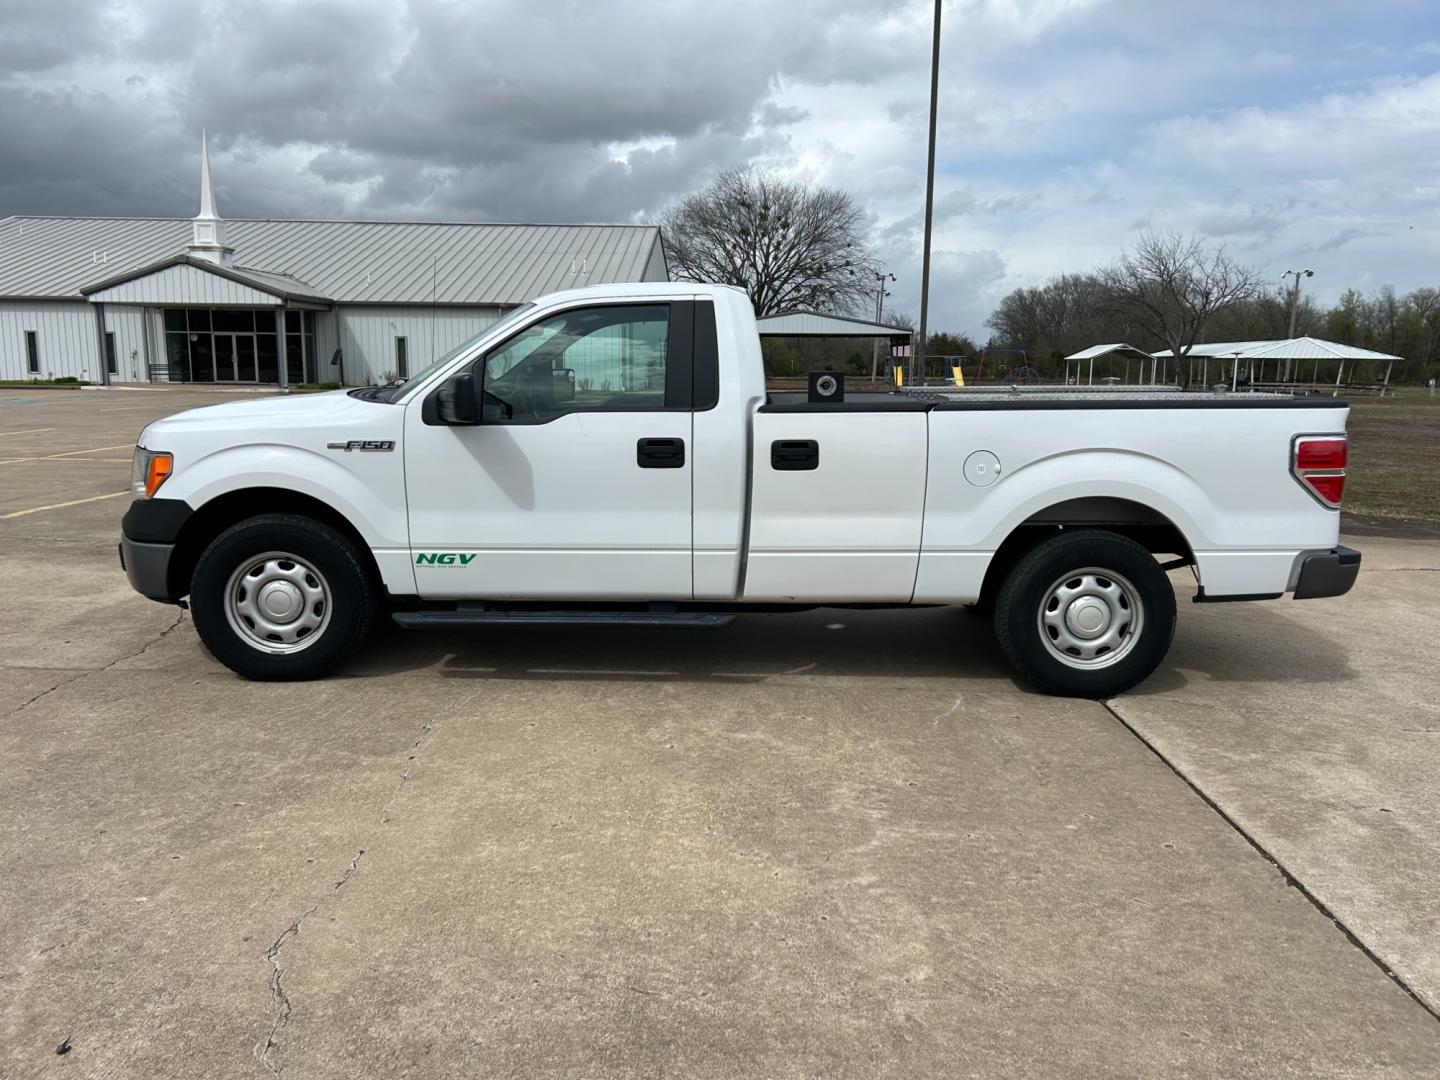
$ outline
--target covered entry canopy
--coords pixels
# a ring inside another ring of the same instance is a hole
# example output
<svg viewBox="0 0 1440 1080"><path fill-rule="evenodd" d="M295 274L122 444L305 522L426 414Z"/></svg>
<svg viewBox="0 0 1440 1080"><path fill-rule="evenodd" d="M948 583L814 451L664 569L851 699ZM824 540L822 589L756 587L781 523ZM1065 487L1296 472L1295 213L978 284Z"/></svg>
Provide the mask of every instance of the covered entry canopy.
<svg viewBox="0 0 1440 1080"><path fill-rule="evenodd" d="M316 378L315 313L330 310L332 301L319 291L287 275L218 263L196 254L184 253L84 286L80 291L95 307L98 331L104 336L106 306L126 305L139 308L148 326L145 339L148 369L152 377L161 372L168 381L195 383L277 383L282 387Z"/></svg>
<svg viewBox="0 0 1440 1080"><path fill-rule="evenodd" d="M93 303L122 303L179 306L188 305L237 305L260 306L286 305L300 307L329 308L332 301L317 290L287 275L232 266L224 266L192 255L178 254L167 259L117 275L81 288L80 293Z"/></svg>

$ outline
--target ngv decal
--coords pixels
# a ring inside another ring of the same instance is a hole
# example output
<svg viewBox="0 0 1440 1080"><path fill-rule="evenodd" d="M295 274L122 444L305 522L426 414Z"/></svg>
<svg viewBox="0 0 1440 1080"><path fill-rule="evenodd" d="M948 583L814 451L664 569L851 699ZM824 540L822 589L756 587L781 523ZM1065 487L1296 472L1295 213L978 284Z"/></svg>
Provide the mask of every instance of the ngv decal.
<svg viewBox="0 0 1440 1080"><path fill-rule="evenodd" d="M456 566L468 566L477 556L473 553L469 554L450 552L421 552L416 555L416 565Z"/></svg>
<svg viewBox="0 0 1440 1080"><path fill-rule="evenodd" d="M386 452L393 451L396 443L392 440L351 440L344 442L329 442L326 447L334 450L372 452Z"/></svg>

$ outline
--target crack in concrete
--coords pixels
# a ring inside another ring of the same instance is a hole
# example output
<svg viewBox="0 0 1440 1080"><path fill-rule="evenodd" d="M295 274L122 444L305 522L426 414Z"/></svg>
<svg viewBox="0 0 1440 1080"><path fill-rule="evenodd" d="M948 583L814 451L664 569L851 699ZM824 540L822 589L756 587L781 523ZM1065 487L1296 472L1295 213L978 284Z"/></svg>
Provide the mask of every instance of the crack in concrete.
<svg viewBox="0 0 1440 1080"><path fill-rule="evenodd" d="M252 1052L257 1061L275 1075L280 1075L281 1066L271 1060L271 1053L279 1045L280 1035L288 1025L293 1011L293 1004L284 986L285 968L279 956L287 942L298 936L304 923L326 902L341 892L357 872L364 857L375 842L373 838L357 850L346 868L319 902L309 907L284 929L266 951L264 957L271 969L269 983L276 1014L267 1038L255 1045ZM406 764L395 787L381 810L378 826L383 829L392 819L392 807L413 776L419 757L435 734L434 719L427 719L423 723L419 734L408 750Z"/></svg>
<svg viewBox="0 0 1440 1080"><path fill-rule="evenodd" d="M84 669L36 694L5 714L4 720L11 719L48 695L83 679L106 672L125 661L137 658L170 635L183 624L186 611L181 608L174 622L158 635L144 643L138 650L121 656L97 668Z"/></svg>
<svg viewBox="0 0 1440 1080"><path fill-rule="evenodd" d="M1277 871L1286 884L1297 890L1308 903L1327 919L1389 979L1434 1020L1440 1021L1440 1011L1428 1001L1368 945L1295 874L1290 870L1247 829L1174 762L1161 751L1158 746L1120 713L1118 699L1100 701L1101 706L1124 728L1208 806L1214 813Z"/></svg>
<svg viewBox="0 0 1440 1080"><path fill-rule="evenodd" d="M263 1044L257 1044L254 1050L257 1060L277 1076L281 1070L267 1059L271 1049L276 1045L279 1032L288 1023L292 1010L292 1005L283 985L284 970L279 961L279 953L287 941L298 934L302 923L318 909L318 904L306 910L283 931L271 945L264 955L271 968L269 984L272 997L277 1002L277 1013L268 1036Z"/></svg>

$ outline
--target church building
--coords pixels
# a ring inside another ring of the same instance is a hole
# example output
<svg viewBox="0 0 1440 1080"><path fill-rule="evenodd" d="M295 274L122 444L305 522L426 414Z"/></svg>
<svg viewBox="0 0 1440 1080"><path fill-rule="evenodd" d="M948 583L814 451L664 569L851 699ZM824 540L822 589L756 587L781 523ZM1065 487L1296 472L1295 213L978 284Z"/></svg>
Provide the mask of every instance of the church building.
<svg viewBox="0 0 1440 1080"><path fill-rule="evenodd" d="M13 216L0 218L0 379L49 379L67 376L94 383L293 384L334 382L357 386L408 375L481 331L508 309L547 292L593 284L669 280L658 227L641 225L482 224L449 222L221 219L214 196L207 148L202 137L199 214L193 219Z"/></svg>

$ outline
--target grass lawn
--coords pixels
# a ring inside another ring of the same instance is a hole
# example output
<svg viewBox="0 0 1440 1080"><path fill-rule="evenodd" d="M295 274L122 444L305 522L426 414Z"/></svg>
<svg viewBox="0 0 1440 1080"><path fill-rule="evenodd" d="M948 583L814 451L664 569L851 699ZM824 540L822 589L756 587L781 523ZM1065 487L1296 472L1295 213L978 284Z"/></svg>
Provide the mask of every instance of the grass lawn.
<svg viewBox="0 0 1440 1080"><path fill-rule="evenodd" d="M1349 425L1350 459L1344 502L1345 513L1362 519L1423 525L1440 525L1440 396L1431 398L1427 389L1401 389L1396 397L1381 399L1352 399Z"/></svg>

